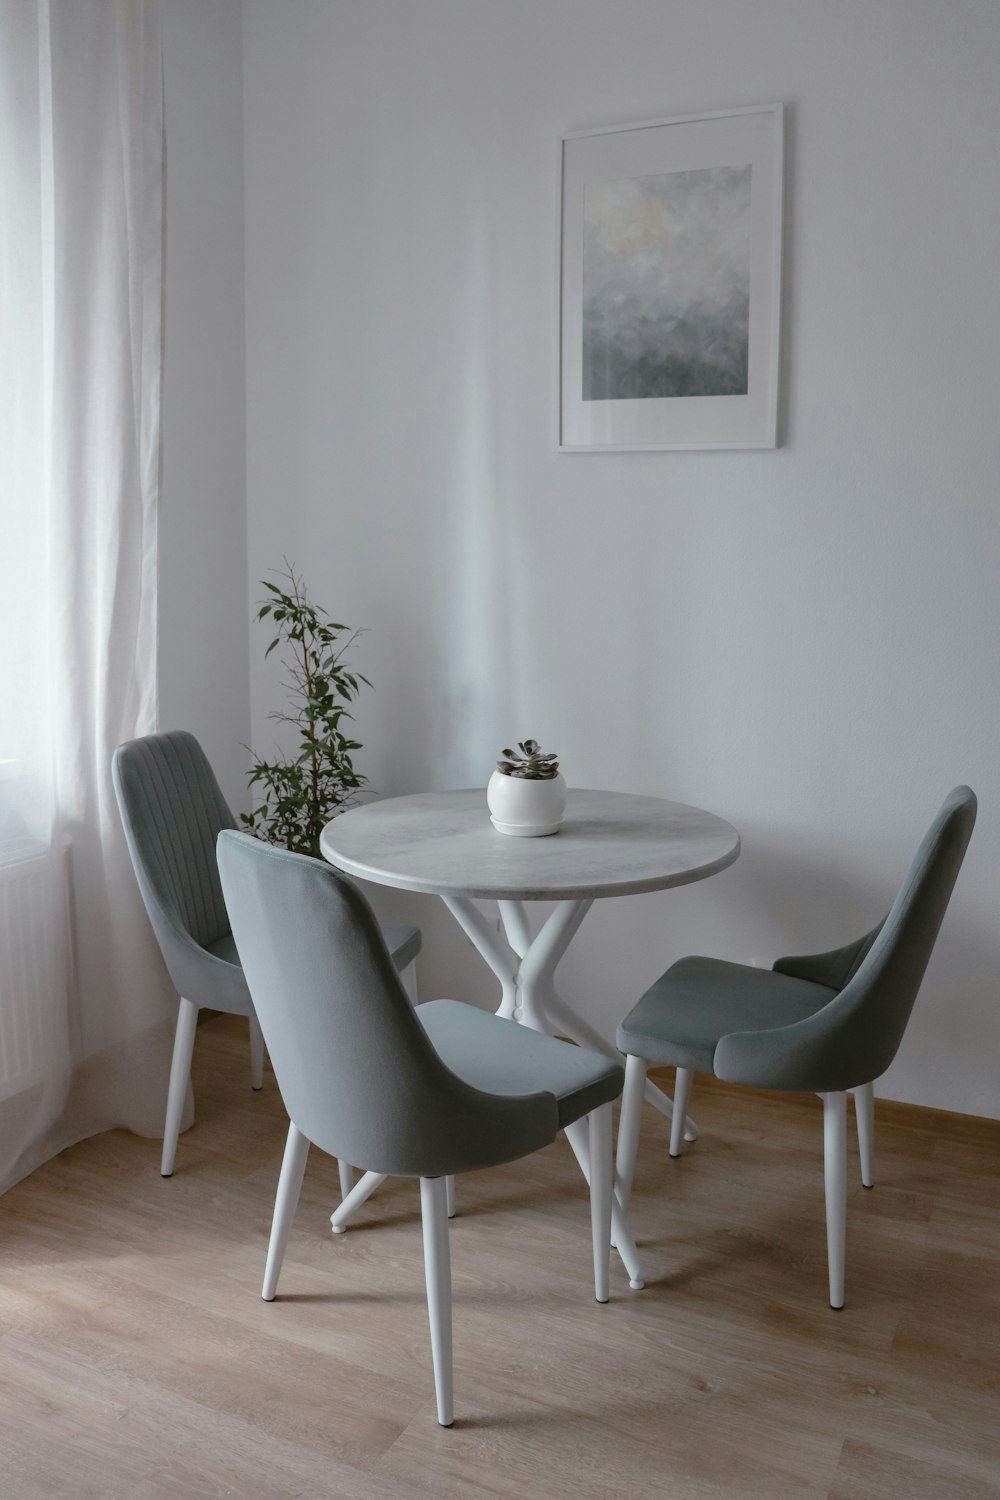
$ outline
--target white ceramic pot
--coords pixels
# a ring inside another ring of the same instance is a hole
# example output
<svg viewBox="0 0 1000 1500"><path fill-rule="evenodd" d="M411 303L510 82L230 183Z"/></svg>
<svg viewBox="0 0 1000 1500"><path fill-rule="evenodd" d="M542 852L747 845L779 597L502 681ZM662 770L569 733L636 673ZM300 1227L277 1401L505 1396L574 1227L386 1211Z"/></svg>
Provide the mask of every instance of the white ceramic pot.
<svg viewBox="0 0 1000 1500"><path fill-rule="evenodd" d="M501 833L521 837L541 837L557 832L562 822L567 798L567 786L561 773L548 780L533 780L506 775L494 770L487 787L487 800L493 826Z"/></svg>

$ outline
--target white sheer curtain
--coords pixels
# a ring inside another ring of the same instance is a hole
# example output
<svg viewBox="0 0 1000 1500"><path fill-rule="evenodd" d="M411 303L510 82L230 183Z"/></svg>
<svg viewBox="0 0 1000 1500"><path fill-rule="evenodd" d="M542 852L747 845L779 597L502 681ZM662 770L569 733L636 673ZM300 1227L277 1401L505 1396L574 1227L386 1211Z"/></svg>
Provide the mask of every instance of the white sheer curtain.
<svg viewBox="0 0 1000 1500"><path fill-rule="evenodd" d="M161 350L163 149L162 61L155 0L0 0L0 788L0 1191L54 1152L98 1130L121 1124L145 1134L161 1133L174 1001L137 896L110 784L110 757L117 742L156 727L155 607Z"/></svg>

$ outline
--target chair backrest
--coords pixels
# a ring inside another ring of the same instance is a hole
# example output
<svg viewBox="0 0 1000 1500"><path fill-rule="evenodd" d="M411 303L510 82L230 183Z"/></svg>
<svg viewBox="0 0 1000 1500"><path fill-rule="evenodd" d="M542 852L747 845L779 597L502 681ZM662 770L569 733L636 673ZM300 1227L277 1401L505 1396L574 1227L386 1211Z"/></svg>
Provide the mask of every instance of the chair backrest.
<svg viewBox="0 0 1000 1500"><path fill-rule="evenodd" d="M112 776L130 854L146 908L175 985L184 994L184 981L176 970L184 964L191 939L203 949L228 935L230 927L217 867L215 845L219 832L236 824L204 752L195 737L184 730L137 738L118 747L113 756Z"/></svg>
<svg viewBox="0 0 1000 1500"><path fill-rule="evenodd" d="M281 850L239 832L222 832L218 841L218 863L235 939L274 1071L290 1119L315 1145L359 1167L395 1175L444 1175L519 1157L554 1138L557 1118L555 1100L549 1093L513 1097L481 1093L454 1075L438 1057L404 990L372 910L359 888L322 861Z"/></svg>
<svg viewBox="0 0 1000 1500"><path fill-rule="evenodd" d="M716 1055L716 1072L731 1079L749 1066L769 1079L753 1078L764 1086L834 1092L871 1081L886 1071L898 1050L972 834L978 801L969 787L960 785L950 793L919 847L906 878L883 924L857 943L821 959L849 959L840 994L809 1019L771 1032L733 1034L720 1042ZM809 978L809 960L784 960L777 968Z"/></svg>

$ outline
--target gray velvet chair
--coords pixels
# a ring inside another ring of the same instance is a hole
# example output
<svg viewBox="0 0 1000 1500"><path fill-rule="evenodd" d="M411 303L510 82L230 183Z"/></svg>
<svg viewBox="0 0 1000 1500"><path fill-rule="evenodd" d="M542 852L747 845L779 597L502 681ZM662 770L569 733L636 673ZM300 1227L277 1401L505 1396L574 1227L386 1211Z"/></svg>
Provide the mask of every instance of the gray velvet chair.
<svg viewBox="0 0 1000 1500"><path fill-rule="evenodd" d="M923 841L889 914L878 927L854 943L824 954L779 959L771 971L704 957L685 957L665 972L638 1002L619 1027L617 1042L628 1057L616 1162L626 1205L633 1177L646 1072L651 1065L676 1067L671 1155L678 1155L693 1072L714 1072L720 1079L777 1090L814 1091L824 1099L825 1176L830 1302L835 1309L843 1306L846 1211L846 1092L855 1094L863 1184L873 1184L873 1082L890 1066L902 1038L974 827L978 802L970 789L961 785L949 795Z"/></svg>
<svg viewBox="0 0 1000 1500"><path fill-rule="evenodd" d="M240 833L220 833L217 863L250 990L290 1121L261 1294L273 1300L310 1143L376 1173L419 1178L427 1291L439 1422L452 1423L451 1288L445 1176L506 1163L536 1151L587 1115L596 1300L608 1301L610 1236L634 1265L634 1250L612 1197L611 1103L622 1091L621 1064L461 1003L442 999L411 1008L367 900L348 879L324 863L276 849Z"/></svg>
<svg viewBox="0 0 1000 1500"><path fill-rule="evenodd" d="M142 896L169 973L180 997L168 1096L161 1167L164 1177L172 1174L179 1128L187 1091L198 1012L202 1007L249 1017L252 1088L262 1087L263 1042L230 927L217 869L215 847L218 832L236 824L200 744L189 732L175 731L142 738L120 745L113 756L112 777L130 854ZM404 970L415 999L414 961L422 943L417 927L388 923L384 934L398 969ZM350 1191L350 1168L343 1164L342 1189Z"/></svg>

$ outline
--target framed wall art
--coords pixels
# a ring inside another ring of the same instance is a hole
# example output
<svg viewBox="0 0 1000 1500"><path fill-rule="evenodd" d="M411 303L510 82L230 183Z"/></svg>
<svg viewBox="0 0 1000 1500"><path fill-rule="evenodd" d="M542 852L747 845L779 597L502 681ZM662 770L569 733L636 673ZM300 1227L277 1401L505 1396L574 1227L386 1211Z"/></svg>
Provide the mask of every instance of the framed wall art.
<svg viewBox="0 0 1000 1500"><path fill-rule="evenodd" d="M775 105L569 133L561 141L560 368L560 451L571 451L776 447L781 273L783 108Z"/></svg>

